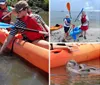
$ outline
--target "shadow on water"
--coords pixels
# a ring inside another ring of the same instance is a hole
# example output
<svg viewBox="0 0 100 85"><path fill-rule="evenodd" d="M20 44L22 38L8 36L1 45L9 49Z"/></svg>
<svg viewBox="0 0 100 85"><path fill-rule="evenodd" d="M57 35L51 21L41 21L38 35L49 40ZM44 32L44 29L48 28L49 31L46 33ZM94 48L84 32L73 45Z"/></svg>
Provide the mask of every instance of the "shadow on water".
<svg viewBox="0 0 100 85"><path fill-rule="evenodd" d="M80 75L71 73L66 70L65 66L61 66L63 67L59 67L52 69L51 68L51 72L50 76L51 74L50 78L51 80L50 79L51 85L100 85L100 75L93 74L85 75ZM90 65L88 66L93 66L99 68L100 68L100 58L98 59L93 60L86 62L82 62L85 64Z"/></svg>
<svg viewBox="0 0 100 85"><path fill-rule="evenodd" d="M0 56L0 85L48 85L48 74L43 72L39 69L34 66L33 66L24 60L25 59L20 58L20 56L13 54L13 56L9 56L7 52L6 54L5 54L2 56Z"/></svg>

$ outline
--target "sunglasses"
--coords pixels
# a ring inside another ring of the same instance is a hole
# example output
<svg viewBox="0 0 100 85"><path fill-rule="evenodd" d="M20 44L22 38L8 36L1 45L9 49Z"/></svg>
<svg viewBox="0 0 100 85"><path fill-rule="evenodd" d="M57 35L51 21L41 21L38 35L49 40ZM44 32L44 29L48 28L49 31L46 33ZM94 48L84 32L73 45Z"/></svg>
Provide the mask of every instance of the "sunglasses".
<svg viewBox="0 0 100 85"><path fill-rule="evenodd" d="M25 8L22 8L18 11L15 12L20 13L22 11L26 11L24 10L28 9L28 7L23 7Z"/></svg>

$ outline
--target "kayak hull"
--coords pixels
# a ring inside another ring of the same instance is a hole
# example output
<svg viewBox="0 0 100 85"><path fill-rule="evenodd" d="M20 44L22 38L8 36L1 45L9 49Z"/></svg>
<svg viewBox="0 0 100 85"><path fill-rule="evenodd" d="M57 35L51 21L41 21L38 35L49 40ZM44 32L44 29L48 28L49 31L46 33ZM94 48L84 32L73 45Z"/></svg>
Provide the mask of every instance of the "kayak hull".
<svg viewBox="0 0 100 85"><path fill-rule="evenodd" d="M35 66L41 69L46 72L48 72L48 58L49 50L35 45L28 42L26 42L20 39L22 38L21 35L16 35L15 39L16 38L20 38L18 39L16 39L13 46L13 50L15 53L19 55L26 60ZM3 32L1 29L0 32L0 43L4 43L4 41L7 37L9 33L7 32ZM8 46L9 49L11 49L12 45L12 41Z"/></svg>
<svg viewBox="0 0 100 85"><path fill-rule="evenodd" d="M100 44L84 44L77 47L80 48L76 51L70 52L66 49L66 50L61 49L57 49L51 50L50 55L50 67L53 68L65 65L69 60L75 60L77 62L82 62L91 60L96 58L100 58Z"/></svg>

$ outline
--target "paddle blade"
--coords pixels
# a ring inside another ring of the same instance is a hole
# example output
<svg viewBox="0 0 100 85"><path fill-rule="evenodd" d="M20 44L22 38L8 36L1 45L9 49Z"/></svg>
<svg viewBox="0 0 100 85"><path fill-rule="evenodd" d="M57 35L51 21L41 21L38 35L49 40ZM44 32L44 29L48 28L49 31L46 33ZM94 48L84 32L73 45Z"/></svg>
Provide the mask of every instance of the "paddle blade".
<svg viewBox="0 0 100 85"><path fill-rule="evenodd" d="M71 19L72 19L70 9L71 9L69 1L66 5L67 8Z"/></svg>
<svg viewBox="0 0 100 85"><path fill-rule="evenodd" d="M70 10L70 4L69 1L66 5L66 6L69 12Z"/></svg>
<svg viewBox="0 0 100 85"><path fill-rule="evenodd" d="M9 28L14 28L14 26L13 25L1 22L0 23L0 28L4 29Z"/></svg>

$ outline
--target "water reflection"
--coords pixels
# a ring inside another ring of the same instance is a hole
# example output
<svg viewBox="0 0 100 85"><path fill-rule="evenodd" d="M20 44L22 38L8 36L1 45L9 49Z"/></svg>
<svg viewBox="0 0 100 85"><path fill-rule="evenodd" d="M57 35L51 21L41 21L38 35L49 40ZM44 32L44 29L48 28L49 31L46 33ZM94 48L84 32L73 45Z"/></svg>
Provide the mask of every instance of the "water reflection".
<svg viewBox="0 0 100 85"><path fill-rule="evenodd" d="M0 56L0 85L48 85L48 75L40 70L41 69L35 68L37 67L32 66L28 63L24 61L22 60L24 59L20 59L20 57L16 55L10 56L8 56L8 54L3 55L5 56Z"/></svg>
<svg viewBox="0 0 100 85"><path fill-rule="evenodd" d="M71 72L66 71L66 67L64 66L60 67L52 69L51 70L51 78L49 79L51 79L50 83L51 81L51 85L100 85L100 75L91 74L87 75L80 75L73 73L69 73ZM94 66L100 68L100 57L99 59L91 60L93 61L83 62L84 63L90 66Z"/></svg>

